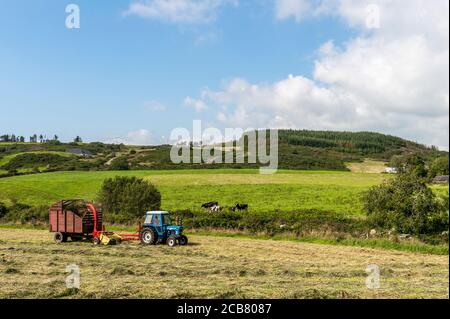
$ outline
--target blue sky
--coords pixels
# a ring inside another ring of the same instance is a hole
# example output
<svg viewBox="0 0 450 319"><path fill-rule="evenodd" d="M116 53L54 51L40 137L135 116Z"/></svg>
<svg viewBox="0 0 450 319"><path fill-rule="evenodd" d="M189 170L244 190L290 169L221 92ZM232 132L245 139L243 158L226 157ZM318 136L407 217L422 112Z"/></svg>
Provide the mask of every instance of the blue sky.
<svg viewBox="0 0 450 319"><path fill-rule="evenodd" d="M359 38L372 40L375 36L350 23L344 14L313 14L310 7L300 14L298 4L307 0L280 0L283 12L277 0L254 1L200 0L196 1L212 7L197 15L189 11L189 6L171 13L159 11L158 2L168 0L144 1L41 0L27 1L0 1L0 131L28 136L33 133L56 134L67 141L78 135L89 141L116 141L150 143L160 142L175 127L192 127L192 119L202 119L206 124L221 127L236 125L258 127L265 126L360 130L375 130L401 135L426 143L447 147L448 139L419 130L417 134L406 129L409 116L417 116L417 108L403 110L407 114L398 125L389 125L377 119L355 127L355 109L339 111L339 105L316 105L316 100L293 99L286 102L290 110L284 110L261 102L265 94L277 95L277 88L282 84L295 95L310 95L321 88L354 93L352 85L334 80L333 75L320 76L317 63L341 61L351 50L349 42ZM69 2L80 6L81 29L66 29L66 6ZM439 121L446 115L448 120L448 92L447 88L447 114L440 108L433 119ZM187 97L200 103L206 108L195 109L186 102ZM153 10L129 12L133 3L141 3L144 9ZM232 83L238 83L246 96L236 96ZM367 93L356 96L362 104L367 103ZM327 118L342 114L339 124ZM188 4L197 0L174 0ZM320 110L321 114L312 118L315 110ZM185 19L186 14L193 14L193 19ZM395 101L389 95L385 101ZM275 124L269 119L281 119ZM305 123L300 118L311 119ZM361 124L368 119L361 117ZM303 92L306 85L309 91Z"/></svg>

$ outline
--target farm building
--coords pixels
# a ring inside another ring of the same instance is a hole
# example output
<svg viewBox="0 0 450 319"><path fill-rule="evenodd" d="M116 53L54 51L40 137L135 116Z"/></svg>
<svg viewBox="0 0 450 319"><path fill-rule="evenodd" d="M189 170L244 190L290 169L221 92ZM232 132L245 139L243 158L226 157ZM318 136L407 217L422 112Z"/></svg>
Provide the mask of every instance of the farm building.
<svg viewBox="0 0 450 319"><path fill-rule="evenodd" d="M88 150L76 148L77 149L68 149L65 151L72 154L79 155L85 157L91 157L92 155L92 153Z"/></svg>
<svg viewBox="0 0 450 319"><path fill-rule="evenodd" d="M442 184L449 183L449 175L445 175L441 176L437 176L433 179L432 183L437 184Z"/></svg>

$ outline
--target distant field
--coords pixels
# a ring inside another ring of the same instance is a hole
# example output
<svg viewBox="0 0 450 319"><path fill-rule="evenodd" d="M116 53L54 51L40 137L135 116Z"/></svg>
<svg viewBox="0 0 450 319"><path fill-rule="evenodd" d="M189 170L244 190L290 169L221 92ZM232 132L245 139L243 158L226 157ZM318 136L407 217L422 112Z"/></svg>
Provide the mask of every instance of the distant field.
<svg viewBox="0 0 450 319"><path fill-rule="evenodd" d="M96 172L60 172L12 177L0 179L0 201L8 202L12 197L21 202L34 205L46 205L65 198L80 198L93 200L104 179L118 175L143 177L157 185L162 194L162 202L163 208L168 210L183 209L198 209L202 203L209 201L219 201L222 206L230 206L238 202L249 203L251 211L290 211L298 209L316 209L333 211L351 215L360 215L362 211L360 200L361 193L373 185L379 184L386 176L381 174L317 171L282 171L274 175L260 175L257 170L185 170L181 171L130 171L112 172L108 171Z"/></svg>
<svg viewBox="0 0 450 319"><path fill-rule="evenodd" d="M42 230L0 229L0 298L221 298L336 298L448 298L449 264L448 256L440 256L375 249L274 241L200 236L189 236L191 246L170 248L165 245L146 247L134 242L115 246L95 246L91 243L68 243L61 245L54 244L48 231ZM71 264L78 265L80 272L80 290L66 289L66 267ZM371 264L379 265L380 273L380 289L369 289L366 285L366 268Z"/></svg>
<svg viewBox="0 0 450 319"><path fill-rule="evenodd" d="M367 159L361 163L346 163L347 168L352 172L359 173L381 173L385 172L386 166L386 162L374 160L369 160Z"/></svg>

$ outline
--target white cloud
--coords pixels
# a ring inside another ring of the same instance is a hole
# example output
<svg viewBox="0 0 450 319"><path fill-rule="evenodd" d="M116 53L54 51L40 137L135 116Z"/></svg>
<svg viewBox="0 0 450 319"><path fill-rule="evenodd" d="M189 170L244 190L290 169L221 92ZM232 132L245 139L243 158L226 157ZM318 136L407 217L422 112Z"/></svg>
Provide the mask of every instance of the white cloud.
<svg viewBox="0 0 450 319"><path fill-rule="evenodd" d="M274 128L289 127L305 127L314 128L318 125L324 125L331 128L335 126L337 117L343 119L342 114L353 112L354 97L325 88L317 86L313 81L304 77L291 75L287 78L272 84L258 85L252 84L243 79L236 78L225 85L222 91L203 90L201 102L215 105L223 109L216 118L225 124L237 127L270 127Z"/></svg>
<svg viewBox="0 0 450 319"><path fill-rule="evenodd" d="M208 109L208 107L206 103L203 100L199 99L195 99L190 97L186 97L183 103L185 107L186 106L192 108L198 112L204 111Z"/></svg>
<svg viewBox="0 0 450 319"><path fill-rule="evenodd" d="M280 20L286 19L292 17L297 21L301 21L311 10L311 6L308 0L277 0L275 3L275 10L276 18Z"/></svg>
<svg viewBox="0 0 450 319"><path fill-rule="evenodd" d="M158 112L162 112L166 111L166 106L161 103L157 101L148 101L144 103L144 107L149 110L152 111Z"/></svg>
<svg viewBox="0 0 450 319"><path fill-rule="evenodd" d="M359 36L352 38L342 46L337 46L330 40L318 48L313 80L300 76L292 76L271 84L253 84L239 78L230 81L219 91L204 90L196 102L222 109L216 119L228 125L246 127L290 127L315 129L370 130L394 134L428 144L432 144L448 149L449 115L449 2L445 0L423 1L419 0L401 1L369 1L378 6L375 12L379 12L379 28L370 29L366 26L373 26L373 8L367 11L367 1L351 0L310 1L307 7L303 1L276 0L275 15L280 19L294 17L299 21L306 16L336 15L359 32Z"/></svg>
<svg viewBox="0 0 450 319"><path fill-rule="evenodd" d="M239 0L148 0L146 1L136 1L131 4L125 14L130 14L137 15L141 17L159 20L174 23L199 24L211 22L216 19L218 9L223 6L231 4L232 5L237 5Z"/></svg>
<svg viewBox="0 0 450 319"><path fill-rule="evenodd" d="M158 144L158 142L150 131L145 129L141 129L139 130L130 132L124 137L119 137L110 139L105 142L113 144L138 145L151 145Z"/></svg>
<svg viewBox="0 0 450 319"><path fill-rule="evenodd" d="M330 56L338 53L337 49L334 44L334 40L330 40L326 42L317 50L317 53L321 56Z"/></svg>

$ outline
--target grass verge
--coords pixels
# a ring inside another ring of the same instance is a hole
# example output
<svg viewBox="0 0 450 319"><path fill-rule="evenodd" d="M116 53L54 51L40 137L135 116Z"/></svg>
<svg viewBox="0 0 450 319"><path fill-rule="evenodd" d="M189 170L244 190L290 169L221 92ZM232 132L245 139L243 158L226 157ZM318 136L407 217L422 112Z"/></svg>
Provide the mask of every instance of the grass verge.
<svg viewBox="0 0 450 319"><path fill-rule="evenodd" d="M359 239L320 238L318 237L295 237L289 234L277 235L271 237L262 235L254 235L239 233L215 231L193 230L189 232L197 236L224 237L246 239L271 240L274 241L287 241L309 243L331 245L351 246L365 248L378 248L390 250L394 250L426 254L441 255L449 255L449 247L446 245L431 245L416 241L402 241L398 242L385 238Z"/></svg>

